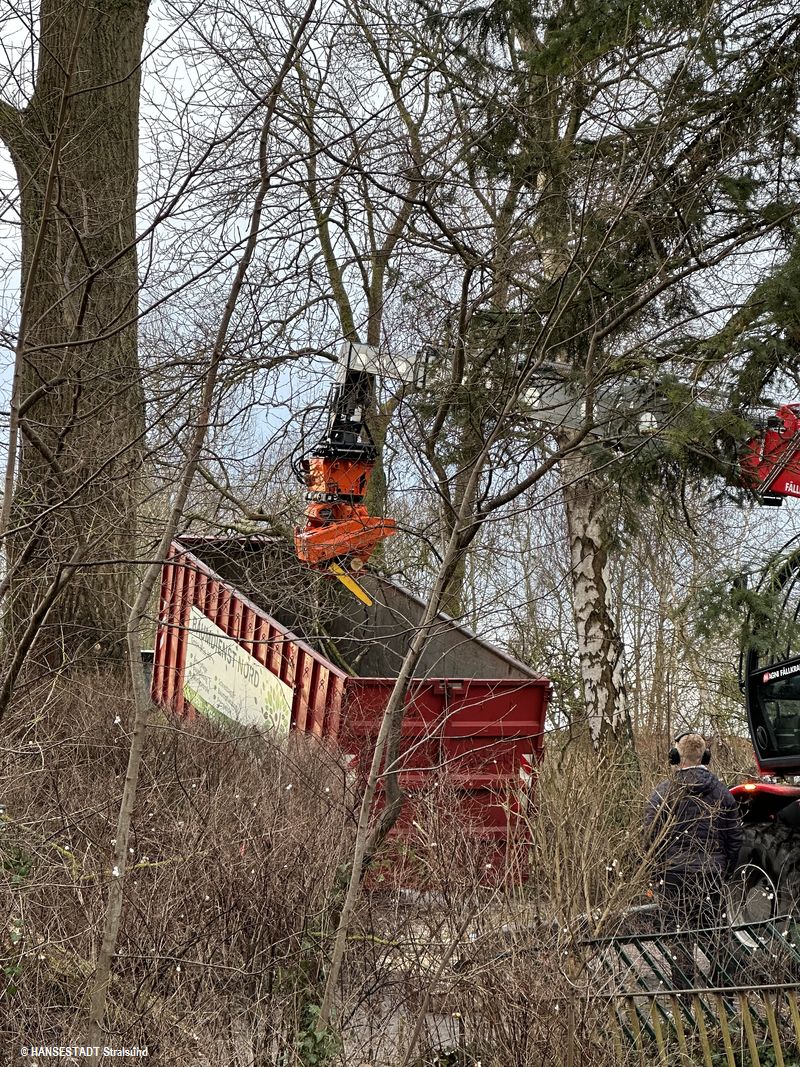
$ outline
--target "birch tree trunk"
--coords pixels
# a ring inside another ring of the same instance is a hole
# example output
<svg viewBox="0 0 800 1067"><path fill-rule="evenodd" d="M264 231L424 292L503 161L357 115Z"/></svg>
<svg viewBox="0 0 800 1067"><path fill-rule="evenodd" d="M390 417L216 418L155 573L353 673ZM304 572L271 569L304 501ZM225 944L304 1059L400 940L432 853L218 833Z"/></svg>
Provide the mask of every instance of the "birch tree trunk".
<svg viewBox="0 0 800 1067"><path fill-rule="evenodd" d="M625 684L623 644L616 625L608 548L609 544L608 485L593 468L590 457L583 451L564 455L560 462L572 571L572 602L588 730L593 747L598 751L628 750L633 754L632 731Z"/></svg>
<svg viewBox="0 0 800 1067"><path fill-rule="evenodd" d="M20 632L80 539L94 546L53 607L39 648L51 664L90 653L121 659L131 600L131 562L136 556L136 512L143 446L144 412L137 349L137 261L135 241L140 75L139 71L148 0L43 0L40 9L38 60L34 93L25 109L0 105L0 134L10 149L19 182L22 230L22 303L12 408L12 436L3 512L9 535L11 633Z"/></svg>

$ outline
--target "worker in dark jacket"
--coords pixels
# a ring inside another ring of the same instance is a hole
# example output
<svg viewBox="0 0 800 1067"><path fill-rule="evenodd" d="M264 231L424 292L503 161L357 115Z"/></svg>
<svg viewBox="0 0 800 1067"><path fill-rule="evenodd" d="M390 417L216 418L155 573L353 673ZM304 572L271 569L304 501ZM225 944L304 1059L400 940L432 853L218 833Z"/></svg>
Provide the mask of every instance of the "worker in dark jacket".
<svg viewBox="0 0 800 1067"><path fill-rule="evenodd" d="M735 869L742 842L742 829L737 804L731 793L707 767L711 755L704 737L691 731L676 738L669 760L677 765L675 776L660 784L649 798L645 815L646 838L654 859L656 882L662 897L664 927L685 935L676 941L672 964L673 984L678 988L692 985L695 975L693 945L698 943L711 963L710 981L715 985L724 984L732 959L728 946L725 882ZM696 936L686 935L687 930L705 930Z"/></svg>

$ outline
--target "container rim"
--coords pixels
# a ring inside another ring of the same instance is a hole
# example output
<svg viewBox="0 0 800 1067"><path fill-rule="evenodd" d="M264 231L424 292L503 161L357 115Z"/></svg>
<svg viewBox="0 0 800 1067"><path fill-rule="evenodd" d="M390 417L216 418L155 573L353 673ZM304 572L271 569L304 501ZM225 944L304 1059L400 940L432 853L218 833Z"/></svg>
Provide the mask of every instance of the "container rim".
<svg viewBox="0 0 800 1067"><path fill-rule="evenodd" d="M532 680L539 680L550 685L550 679L530 667L444 612L439 612L435 618L446 622L470 640L485 648ZM185 545L190 545L192 541L197 543L218 544L229 542L247 543L267 545L282 540L274 536L263 534L226 536L197 534L186 534L176 538L172 544L180 544L186 553L197 559ZM427 602L398 581L369 568L368 574L381 584L399 592L424 610ZM272 619L264 609L258 607L237 588L224 580L201 560L196 560L205 571L230 589L262 617ZM279 629L318 659L329 662L289 631L279 625ZM354 677L334 667L335 671L343 678Z"/></svg>

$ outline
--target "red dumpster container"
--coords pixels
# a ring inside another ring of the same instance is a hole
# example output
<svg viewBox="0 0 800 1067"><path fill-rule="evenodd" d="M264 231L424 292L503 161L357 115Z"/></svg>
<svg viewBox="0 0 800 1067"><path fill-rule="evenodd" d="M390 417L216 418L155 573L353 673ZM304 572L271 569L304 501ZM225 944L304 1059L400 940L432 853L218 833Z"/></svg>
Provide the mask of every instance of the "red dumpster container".
<svg viewBox="0 0 800 1067"><path fill-rule="evenodd" d="M163 570L152 684L153 700L191 718L199 711L218 718L310 734L332 744L364 770L369 766L379 726L407 643L425 605L396 582L371 574L365 579L376 602L369 609L325 579L299 566L280 540L265 538L209 538L193 536L174 542ZM443 773L458 793L465 821L482 837L503 838L509 830L509 798L526 787L542 752L545 715L551 689L549 681L445 616L440 616L407 695L401 747L401 786L412 793Z"/></svg>

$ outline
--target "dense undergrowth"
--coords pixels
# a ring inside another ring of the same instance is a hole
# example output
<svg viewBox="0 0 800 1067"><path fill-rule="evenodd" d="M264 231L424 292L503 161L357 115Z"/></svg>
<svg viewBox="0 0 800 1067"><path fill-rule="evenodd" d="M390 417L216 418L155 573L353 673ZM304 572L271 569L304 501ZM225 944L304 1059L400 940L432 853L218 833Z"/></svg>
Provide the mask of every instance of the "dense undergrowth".
<svg viewBox="0 0 800 1067"><path fill-rule="evenodd" d="M204 722L185 724L163 716L150 729L133 827L125 910L110 997L107 1038L118 1046L148 1046L151 1062L206 1065L393 1064L410 1066L446 1056L488 1067L565 1063L594 1064L619 1062L598 1019L600 986L575 946L589 935L613 933L627 907L648 902L648 873L638 828L645 791L664 773L662 744L642 744L643 781L632 780L629 769L601 766L581 747L551 747L516 850L478 845L463 828L461 796L444 781L416 804L414 841L394 841L390 858L371 870L349 939L343 980L332 1027L320 1032L316 1014L354 831L356 799L343 769L332 756L300 739L277 747L259 738L231 739ZM6 721L1 757L0 896L2 919L0 1050L27 1044L80 1044L110 869L111 848L126 762L131 707L124 684L107 675L57 678L21 692ZM727 776L745 770L746 753L728 756Z"/></svg>
<svg viewBox="0 0 800 1067"><path fill-rule="evenodd" d="M110 1027L120 1046L146 1045L162 1062L237 1062L216 1057L216 1050L258 1044L258 1034L268 1031L270 1042L292 1046L313 988L338 868L347 853L352 824L339 802L341 777L338 768L300 746L280 751L269 745L236 744L200 721L188 729L164 718L151 729L140 780L127 881L126 904L110 1001ZM80 1041L89 980L98 943L119 800L125 769L130 701L112 677L88 676L55 682L20 696L7 721L0 776L5 810L0 838L3 926L8 932L1 961L7 981L3 999L9 1010L0 1017L0 1046L9 1048L31 1042L63 1044Z"/></svg>

